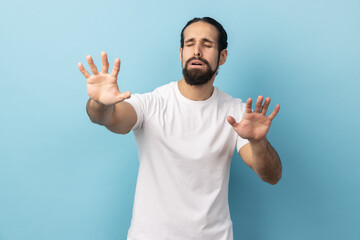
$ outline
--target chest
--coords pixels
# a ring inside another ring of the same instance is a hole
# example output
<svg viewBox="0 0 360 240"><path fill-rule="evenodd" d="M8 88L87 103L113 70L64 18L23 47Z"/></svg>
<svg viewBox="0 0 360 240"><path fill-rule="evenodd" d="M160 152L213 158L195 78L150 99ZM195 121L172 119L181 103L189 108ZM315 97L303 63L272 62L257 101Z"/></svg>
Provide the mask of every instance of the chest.
<svg viewBox="0 0 360 240"><path fill-rule="evenodd" d="M229 109L216 106L197 107L184 105L168 104L164 104L159 106L149 118L145 121L143 130L144 138L151 139L151 144L160 151L166 151L171 153L175 156L183 156L184 159L197 160L208 158L217 159L233 153L235 146L236 138L236 134L225 118L230 114Z"/></svg>

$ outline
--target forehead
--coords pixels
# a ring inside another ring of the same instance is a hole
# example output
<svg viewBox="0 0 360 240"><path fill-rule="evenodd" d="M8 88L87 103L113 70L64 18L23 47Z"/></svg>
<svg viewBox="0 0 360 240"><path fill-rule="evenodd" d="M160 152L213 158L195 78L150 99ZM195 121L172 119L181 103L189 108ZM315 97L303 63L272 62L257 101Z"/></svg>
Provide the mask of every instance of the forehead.
<svg viewBox="0 0 360 240"><path fill-rule="evenodd" d="M218 31L215 26L205 22L200 21L190 24L184 31L184 39L185 41L188 39L192 38L197 39L201 39L206 38L215 42L217 42L218 36Z"/></svg>

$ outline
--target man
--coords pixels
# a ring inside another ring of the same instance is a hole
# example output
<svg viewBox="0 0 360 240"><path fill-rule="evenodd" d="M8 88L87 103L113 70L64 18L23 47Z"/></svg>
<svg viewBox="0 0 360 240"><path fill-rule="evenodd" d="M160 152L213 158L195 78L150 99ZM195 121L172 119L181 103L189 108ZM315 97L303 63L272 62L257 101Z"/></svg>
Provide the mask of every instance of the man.
<svg viewBox="0 0 360 240"><path fill-rule="evenodd" d="M262 180L275 185L281 177L281 162L276 152L265 137L280 107L278 104L270 115L265 116L271 99L267 97L262 105L263 97L259 95L253 112L251 108L252 100L248 99L245 104L239 99L233 98L215 87L213 85L219 66L225 63L227 56L227 35L220 23L207 17L190 20L181 32L180 58L183 70L183 77L180 81L161 86L151 93L131 95L129 91L120 93L117 83L117 77L120 67L120 60L116 59L111 74L108 74L109 65L106 53L101 52L102 72L98 71L90 55L87 60L93 75L89 74L79 62L79 69L87 79L87 88L90 98L87 104L88 114L92 122L102 125L116 133L125 134L133 129L138 145L140 163L131 226L128 233L128 240L233 240L233 233L228 204L228 189L230 162L236 146L243 161L255 171Z"/></svg>

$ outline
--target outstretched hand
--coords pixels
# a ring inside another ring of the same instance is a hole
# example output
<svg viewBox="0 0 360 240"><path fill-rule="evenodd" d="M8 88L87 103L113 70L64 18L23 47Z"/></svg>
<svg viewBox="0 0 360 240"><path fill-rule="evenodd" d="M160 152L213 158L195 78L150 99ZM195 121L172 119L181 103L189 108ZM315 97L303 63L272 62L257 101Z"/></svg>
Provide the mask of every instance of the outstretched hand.
<svg viewBox="0 0 360 240"><path fill-rule="evenodd" d="M90 69L93 74L94 75L90 75L88 71L84 67L81 62L77 65L81 73L83 74L87 81L87 89L89 97L92 99L106 105L111 105L124 100L130 98L131 95L129 91L123 93L119 91L119 88L117 82L117 78L120 68L120 59L116 58L114 63L114 67L110 75L108 72L109 64L106 53L102 51L101 56L102 64L102 68L101 72L98 72L97 68L93 61L92 57L89 54L87 57L87 61L90 67Z"/></svg>
<svg viewBox="0 0 360 240"><path fill-rule="evenodd" d="M263 96L259 96L256 102L254 112L251 108L252 104L252 98L247 99L246 106L246 111L244 116L242 120L238 123L236 121L232 116L228 116L227 119L237 133L241 138L247 139L251 141L258 141L265 137L268 132L271 125L272 121L280 110L280 104L276 105L272 113L268 116L265 115L267 111L270 103L270 97L266 98L264 104L262 105L263 100Z"/></svg>

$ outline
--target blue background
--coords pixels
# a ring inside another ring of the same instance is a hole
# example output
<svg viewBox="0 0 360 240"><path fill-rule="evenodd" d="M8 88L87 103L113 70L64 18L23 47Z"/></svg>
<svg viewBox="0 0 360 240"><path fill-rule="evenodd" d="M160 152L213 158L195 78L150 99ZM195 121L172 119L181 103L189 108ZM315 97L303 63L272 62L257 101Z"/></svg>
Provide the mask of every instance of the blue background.
<svg viewBox="0 0 360 240"><path fill-rule="evenodd" d="M360 0L315 0L292 1L285 0L217 1L67 1L14 1L1 2L0 15L0 101L0 240L125 239L130 223L138 164L136 144L132 133L124 136L114 134L88 120L85 107L88 98L84 78L78 70L77 63L81 61L89 69L85 59L88 54L93 56L96 64L100 65L100 51L107 51L111 64L117 56L122 60L119 81L120 89L140 93L148 92L159 86L181 78L181 67L178 55L180 32L186 22L196 16L212 16L223 24L229 35L229 55L226 63L221 68L214 84L227 93L243 99L254 98L261 94L272 98L271 110L279 102L281 109L267 136L283 161L283 179L275 186L264 183L235 155L232 161L229 198L235 239L271 240L336 239L360 240L360 190L359 133L360 113L359 109L360 51Z"/></svg>

